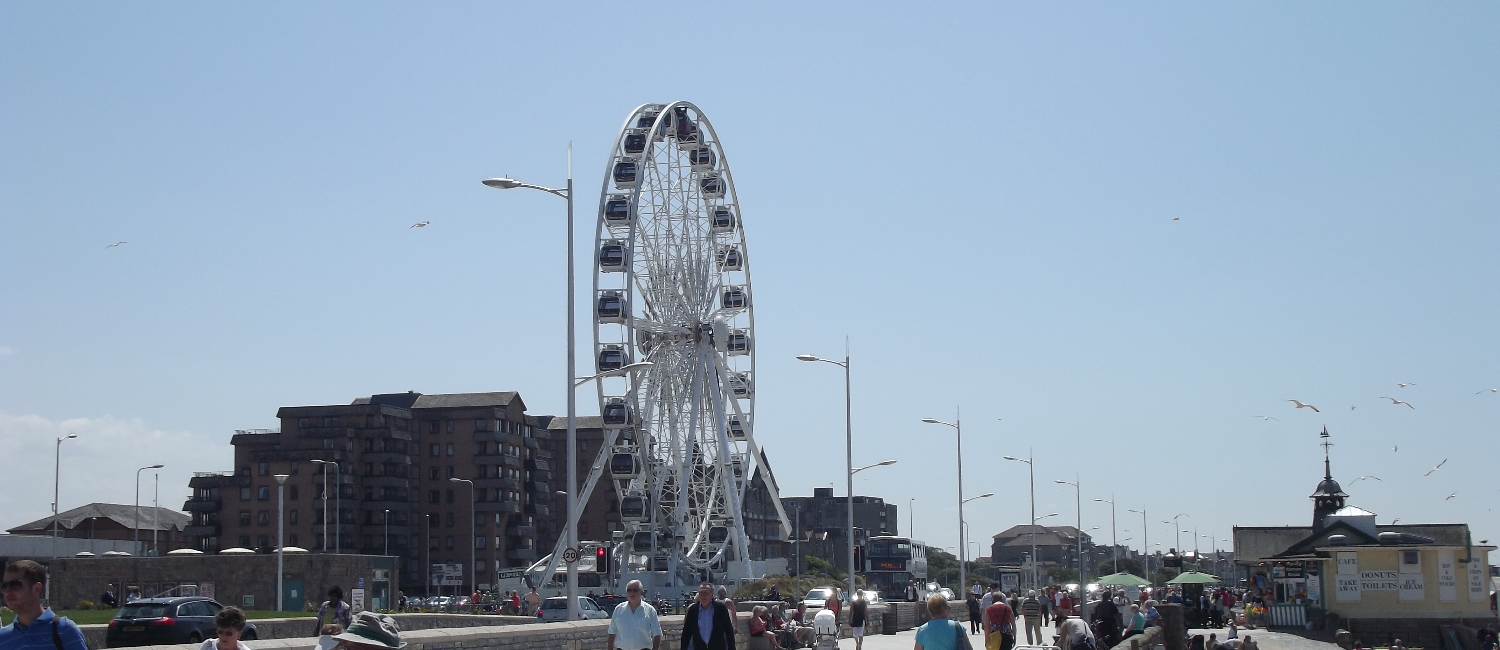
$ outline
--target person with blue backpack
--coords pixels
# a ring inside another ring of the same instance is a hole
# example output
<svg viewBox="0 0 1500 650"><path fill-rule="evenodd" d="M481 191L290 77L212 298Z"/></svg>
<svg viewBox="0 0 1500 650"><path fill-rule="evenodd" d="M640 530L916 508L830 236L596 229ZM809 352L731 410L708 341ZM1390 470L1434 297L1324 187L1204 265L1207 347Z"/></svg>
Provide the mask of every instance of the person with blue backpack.
<svg viewBox="0 0 1500 650"><path fill-rule="evenodd" d="M0 588L5 606L15 612L14 621L0 629L0 650L88 650L82 632L76 624L65 617L59 617L49 608L43 607L41 602L47 579L47 571L42 565L30 560L20 560L9 563L5 568Z"/></svg>

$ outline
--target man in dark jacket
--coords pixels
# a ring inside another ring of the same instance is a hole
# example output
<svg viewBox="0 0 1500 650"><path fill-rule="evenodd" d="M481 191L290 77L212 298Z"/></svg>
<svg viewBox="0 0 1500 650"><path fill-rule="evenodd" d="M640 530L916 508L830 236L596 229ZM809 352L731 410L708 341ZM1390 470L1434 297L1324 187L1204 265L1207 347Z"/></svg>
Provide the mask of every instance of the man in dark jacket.
<svg viewBox="0 0 1500 650"><path fill-rule="evenodd" d="M735 650L735 622L728 609L722 604L714 600L714 585L705 582L698 589L696 602L689 606L686 613L681 641L681 650Z"/></svg>

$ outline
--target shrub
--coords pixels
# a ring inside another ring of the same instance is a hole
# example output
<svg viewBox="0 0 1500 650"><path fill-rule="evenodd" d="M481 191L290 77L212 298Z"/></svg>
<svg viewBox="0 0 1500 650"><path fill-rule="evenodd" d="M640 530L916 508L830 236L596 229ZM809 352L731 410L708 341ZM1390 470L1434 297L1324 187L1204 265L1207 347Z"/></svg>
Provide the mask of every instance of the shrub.
<svg viewBox="0 0 1500 650"><path fill-rule="evenodd" d="M91 601L85 599L77 602L74 609L81 610L91 610L95 609L95 604Z"/></svg>

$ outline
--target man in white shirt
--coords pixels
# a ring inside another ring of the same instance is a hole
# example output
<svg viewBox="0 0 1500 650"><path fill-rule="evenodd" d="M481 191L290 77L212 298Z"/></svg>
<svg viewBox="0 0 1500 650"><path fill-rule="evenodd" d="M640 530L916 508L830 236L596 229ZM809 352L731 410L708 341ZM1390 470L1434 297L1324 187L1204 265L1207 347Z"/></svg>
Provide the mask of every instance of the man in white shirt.
<svg viewBox="0 0 1500 650"><path fill-rule="evenodd" d="M1055 644L1064 650L1079 648L1079 644L1086 644L1085 647L1092 647L1094 639L1093 632L1087 623L1080 618L1062 614L1063 618L1058 625L1059 634Z"/></svg>
<svg viewBox="0 0 1500 650"><path fill-rule="evenodd" d="M990 591L982 596L980 603L980 612L986 611L996 598L1003 599L1003 595L1000 590L1000 585L997 583L992 583L990 587Z"/></svg>
<svg viewBox="0 0 1500 650"><path fill-rule="evenodd" d="M633 580L627 584L626 593L628 600L615 607L608 629L607 650L659 650L662 632L657 613L651 604L642 602L643 588L641 581Z"/></svg>

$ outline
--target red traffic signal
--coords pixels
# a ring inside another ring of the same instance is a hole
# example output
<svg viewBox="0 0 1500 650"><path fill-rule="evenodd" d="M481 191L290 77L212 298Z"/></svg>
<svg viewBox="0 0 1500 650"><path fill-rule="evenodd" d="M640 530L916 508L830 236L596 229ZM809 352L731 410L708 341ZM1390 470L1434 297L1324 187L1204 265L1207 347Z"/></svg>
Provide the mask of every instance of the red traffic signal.
<svg viewBox="0 0 1500 650"><path fill-rule="evenodd" d="M595 552L596 560L596 573L609 573L609 564L608 549L602 546L596 548Z"/></svg>

